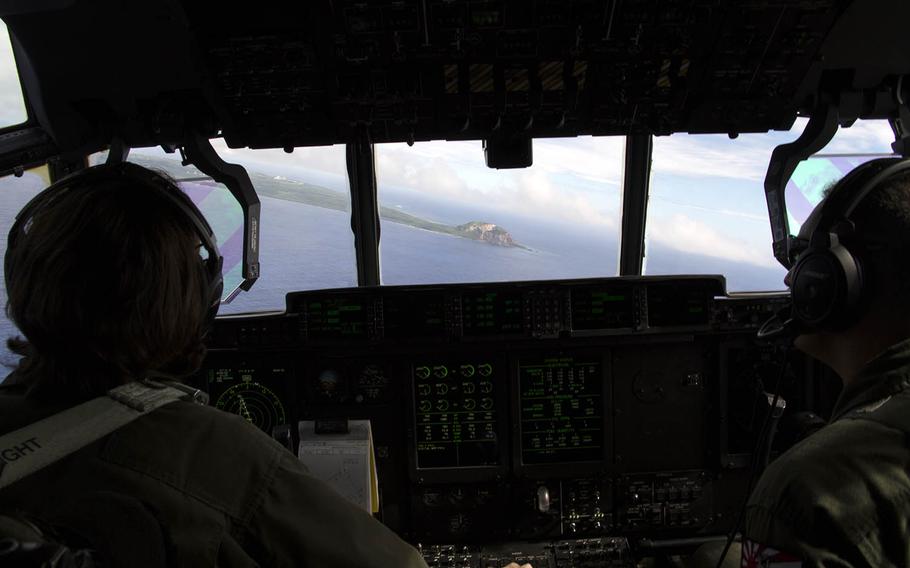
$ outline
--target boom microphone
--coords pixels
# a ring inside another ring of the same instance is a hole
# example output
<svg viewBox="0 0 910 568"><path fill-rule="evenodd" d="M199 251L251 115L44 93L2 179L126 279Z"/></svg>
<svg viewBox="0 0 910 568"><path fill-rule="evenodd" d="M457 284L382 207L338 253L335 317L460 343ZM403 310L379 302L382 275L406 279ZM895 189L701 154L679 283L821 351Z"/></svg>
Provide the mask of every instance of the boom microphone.
<svg viewBox="0 0 910 568"><path fill-rule="evenodd" d="M787 342L791 342L803 331L796 318L792 317L792 306L788 304L763 323L756 335L757 339L765 341L772 340L782 340Z"/></svg>

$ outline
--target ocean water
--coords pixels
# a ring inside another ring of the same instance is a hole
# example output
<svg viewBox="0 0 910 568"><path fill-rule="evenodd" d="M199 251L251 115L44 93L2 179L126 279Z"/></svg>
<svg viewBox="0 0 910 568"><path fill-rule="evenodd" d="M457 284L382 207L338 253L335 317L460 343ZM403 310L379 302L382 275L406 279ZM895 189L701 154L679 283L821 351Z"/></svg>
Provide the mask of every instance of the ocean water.
<svg viewBox="0 0 910 568"><path fill-rule="evenodd" d="M20 178L12 176L0 179L0 241L5 255L7 236L17 214L27 202L46 186L47 181L35 173L27 172ZM5 378L18 359L7 349L6 340L10 337L18 334L17 330L8 319L5 311L7 300L6 289L5 285L0 285L0 304L4 308L0 314L0 376ZM0 274L4 269L0 264Z"/></svg>
<svg viewBox="0 0 910 568"><path fill-rule="evenodd" d="M475 209L450 207L433 211L429 202L423 202L418 209L426 217L453 224L476 220L496 222L510 231L516 241L531 249L501 247L388 222L382 224L381 255L383 284L410 284L482 282L612 276L617 272L618 236L606 230L592 232L573 227L504 214L492 218ZM349 213L264 197L262 201L261 277L250 292L241 292L231 304L222 306L221 314L284 310L285 294L291 291L356 286L356 269ZM727 275L729 288L735 290L781 289L779 271L654 246L648 250L648 270L649 274L723 273ZM40 177L28 175L12 183L0 183L0 235L6 235L16 212L44 186ZM0 353L0 362L10 366L16 362L5 346L5 339L17 332L5 317L0 317L0 335L4 340ZM5 289L0 288L0 301L6 302ZM7 372L0 367L0 378ZM388 203L392 204L397 197L393 195Z"/></svg>
<svg viewBox="0 0 910 568"><path fill-rule="evenodd" d="M380 243L382 282L387 285L410 284L484 282L615 275L616 271L617 239L596 239L584 234L515 217L508 223L496 220L508 229L516 240L529 249L501 247L390 222L382 223ZM262 201L261 277L250 292L241 292L231 304L222 307L221 314L284 309L284 295L287 291L356 286L356 270L349 213L264 197ZM465 222L476 219L470 212L462 212L458 218ZM434 216L434 221L453 214L449 212L445 215Z"/></svg>
<svg viewBox="0 0 910 568"><path fill-rule="evenodd" d="M387 285L512 281L613 276L617 274L618 237L606 231L590 231L501 214L494 220L509 230L515 240L529 249L502 247L389 222L382 223L380 243L382 282ZM349 213L329 210L299 203L263 198L261 265L262 276L250 292L243 292L230 304L222 307L221 314L284 309L284 293L288 291L356 286L356 272ZM655 245L648 248L648 274L726 274L730 290L773 290L782 288L779 270L690 253ZM487 218L477 212L466 210L455 213L448 211L433 215L433 219L453 223Z"/></svg>

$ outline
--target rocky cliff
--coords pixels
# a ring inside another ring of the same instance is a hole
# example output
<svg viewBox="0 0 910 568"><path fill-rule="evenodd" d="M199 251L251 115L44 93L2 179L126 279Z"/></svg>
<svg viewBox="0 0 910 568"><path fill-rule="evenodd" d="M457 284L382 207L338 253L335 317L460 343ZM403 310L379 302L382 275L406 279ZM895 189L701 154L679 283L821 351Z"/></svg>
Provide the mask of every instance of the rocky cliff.
<svg viewBox="0 0 910 568"><path fill-rule="evenodd" d="M477 221L473 221L465 224L456 226L456 230L464 237L482 241L491 244L499 246L510 247L518 246L509 232L496 224Z"/></svg>

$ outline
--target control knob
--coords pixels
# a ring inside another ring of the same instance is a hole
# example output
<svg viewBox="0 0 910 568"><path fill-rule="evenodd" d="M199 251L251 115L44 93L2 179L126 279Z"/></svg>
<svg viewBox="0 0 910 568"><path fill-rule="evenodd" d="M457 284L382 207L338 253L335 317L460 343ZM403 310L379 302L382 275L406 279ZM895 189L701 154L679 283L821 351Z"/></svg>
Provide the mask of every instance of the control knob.
<svg viewBox="0 0 910 568"><path fill-rule="evenodd" d="M550 492L546 486L540 486L537 491L537 508L539 512L543 513L547 513L550 511L551 503Z"/></svg>

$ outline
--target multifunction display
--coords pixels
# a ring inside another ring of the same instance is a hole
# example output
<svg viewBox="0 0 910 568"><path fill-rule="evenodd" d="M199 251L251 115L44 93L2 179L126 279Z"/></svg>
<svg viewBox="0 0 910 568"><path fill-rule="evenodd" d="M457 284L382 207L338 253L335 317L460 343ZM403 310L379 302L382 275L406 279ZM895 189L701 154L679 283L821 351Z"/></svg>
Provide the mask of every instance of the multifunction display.
<svg viewBox="0 0 910 568"><path fill-rule="evenodd" d="M709 324L712 298L711 290L698 283L680 282L670 282L666 283L656 283L649 286L647 295L649 323L651 327L679 326L688 325L704 325Z"/></svg>
<svg viewBox="0 0 910 568"><path fill-rule="evenodd" d="M631 286L618 286L616 287L596 287L581 288L572 291L572 329L577 330L591 330L625 328L633 327L635 311Z"/></svg>
<svg viewBox="0 0 910 568"><path fill-rule="evenodd" d="M523 360L519 363L519 392L522 463L527 465L572 462L597 461L603 459L604 439L604 416L602 363L595 357L558 357Z"/></svg>
<svg viewBox="0 0 910 568"><path fill-rule="evenodd" d="M461 310L463 335L467 337L505 335L520 335L524 332L523 308L522 295L516 291L471 291L463 293Z"/></svg>
<svg viewBox="0 0 910 568"><path fill-rule="evenodd" d="M446 334L446 300L443 294L436 294L423 296L412 294L396 294L387 296L384 300L384 320L385 336L391 338L406 338L410 337L427 339L436 338L444 338Z"/></svg>
<svg viewBox="0 0 910 568"><path fill-rule="evenodd" d="M413 368L416 456L418 469L496 466L500 464L497 410L496 411L497 377L501 370L491 361L483 359L464 361L425 361L417 363Z"/></svg>
<svg viewBox="0 0 910 568"><path fill-rule="evenodd" d="M274 325L293 328L294 337L287 337L286 342L313 342L321 346L332 342L347 348L353 343L378 343L405 340L440 343L477 342L501 339L578 337L650 332L652 327L662 332L678 327L706 326L711 324L715 297L725 295L723 277L673 277L612 278L535 282L416 286L385 286L367 289L347 289L290 293L287 297L288 314ZM241 335L240 342L257 343L259 334L267 342L264 326L261 335L257 327Z"/></svg>
<svg viewBox="0 0 910 568"><path fill-rule="evenodd" d="M370 313L367 298L359 298L339 296L331 297L327 296L322 298L306 301L306 321L308 338L317 340L340 339L364 339L368 337L368 324Z"/></svg>

